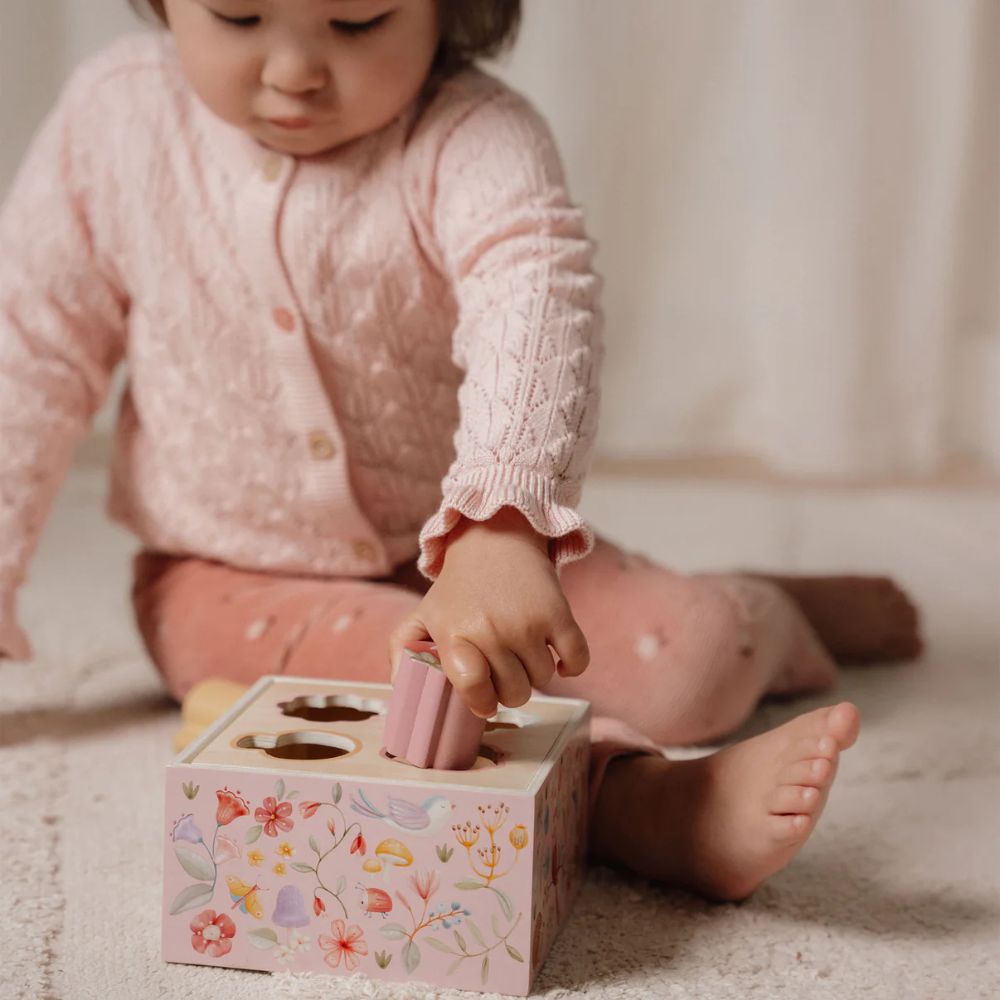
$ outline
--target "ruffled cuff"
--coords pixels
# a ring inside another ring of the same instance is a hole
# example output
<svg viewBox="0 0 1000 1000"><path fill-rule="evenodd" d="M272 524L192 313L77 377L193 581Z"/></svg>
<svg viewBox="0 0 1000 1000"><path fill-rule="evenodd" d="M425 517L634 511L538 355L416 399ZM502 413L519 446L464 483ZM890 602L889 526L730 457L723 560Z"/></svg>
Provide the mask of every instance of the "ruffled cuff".
<svg viewBox="0 0 1000 1000"><path fill-rule="evenodd" d="M28 639L17 623L13 595L3 595L0 599L0 659L9 659L19 661L31 660L32 652Z"/></svg>
<svg viewBox="0 0 1000 1000"><path fill-rule="evenodd" d="M473 521L489 521L502 507L513 507L522 513L538 533L551 539L550 554L558 572L564 564L586 557L594 547L593 531L565 498L566 486L519 466L489 466L461 472L457 478L446 481L442 502L437 513L425 523L419 537L420 551L418 569L428 579L435 580L441 571L447 546L447 536L464 516Z"/></svg>

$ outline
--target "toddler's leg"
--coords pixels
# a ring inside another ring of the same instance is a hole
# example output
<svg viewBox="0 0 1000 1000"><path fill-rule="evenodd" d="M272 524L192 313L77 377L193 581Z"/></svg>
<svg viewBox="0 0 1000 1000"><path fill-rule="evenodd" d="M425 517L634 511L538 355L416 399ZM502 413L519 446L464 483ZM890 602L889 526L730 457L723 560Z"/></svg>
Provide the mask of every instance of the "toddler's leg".
<svg viewBox="0 0 1000 1000"><path fill-rule="evenodd" d="M794 603L782 590L767 581L738 576L686 576L629 553L599 537L593 554L562 569L561 582L573 612L590 645L591 667L578 678L554 678L544 689L547 693L583 697L593 702L595 713L622 719L659 744L687 744L716 740L738 728L765 694L793 694L826 689L835 682L837 668Z"/></svg>
<svg viewBox="0 0 1000 1000"><path fill-rule="evenodd" d="M399 620L414 610L420 599L418 593L390 583L344 578L328 579L288 577L240 570L213 562L144 553L136 558L133 598L139 628L148 650L172 694L180 700L197 682L214 676L247 684L268 673L338 678L380 682L389 680L388 636Z"/></svg>

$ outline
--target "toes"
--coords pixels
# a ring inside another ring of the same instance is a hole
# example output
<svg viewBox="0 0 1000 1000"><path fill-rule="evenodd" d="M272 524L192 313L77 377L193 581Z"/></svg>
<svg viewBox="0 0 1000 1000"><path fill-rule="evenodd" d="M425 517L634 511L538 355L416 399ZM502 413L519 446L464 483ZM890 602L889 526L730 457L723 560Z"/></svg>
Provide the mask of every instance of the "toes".
<svg viewBox="0 0 1000 1000"><path fill-rule="evenodd" d="M819 758L803 759L796 760L783 769L779 775L779 782L784 785L799 785L820 788L826 786L831 782L836 769L835 762L827 758Z"/></svg>
<svg viewBox="0 0 1000 1000"><path fill-rule="evenodd" d="M812 814L822 803L822 792L816 787L793 785L781 785L773 790L768 800L768 811L773 814Z"/></svg>
<svg viewBox="0 0 1000 1000"><path fill-rule="evenodd" d="M843 702L828 710L827 722L829 735L835 739L839 748L843 750L852 746L856 740L860 726L860 713L856 706L849 702Z"/></svg>
<svg viewBox="0 0 1000 1000"><path fill-rule="evenodd" d="M828 734L820 737L807 737L793 743L787 750L784 760L787 766L791 766L797 762L810 760L814 758L824 759L832 763L837 759L839 753L836 739Z"/></svg>
<svg viewBox="0 0 1000 1000"><path fill-rule="evenodd" d="M778 843L791 844L804 841L809 835L815 824L815 818L811 815L801 814L790 815L772 815L768 818L772 836Z"/></svg>

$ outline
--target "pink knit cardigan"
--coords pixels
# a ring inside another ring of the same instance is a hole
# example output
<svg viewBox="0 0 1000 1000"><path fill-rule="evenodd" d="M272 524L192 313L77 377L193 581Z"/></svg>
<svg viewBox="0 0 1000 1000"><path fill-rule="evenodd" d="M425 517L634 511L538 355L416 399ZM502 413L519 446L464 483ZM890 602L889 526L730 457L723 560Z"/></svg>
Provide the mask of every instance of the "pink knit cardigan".
<svg viewBox="0 0 1000 1000"><path fill-rule="evenodd" d="M519 95L480 71L465 71L381 130L319 157L301 159L275 154L211 115L185 85L169 35L127 38L78 69L33 144L0 215L0 654L25 659L31 651L15 617L15 594L75 445L107 393L112 370L124 359L129 379L118 419L108 512L154 549L280 573L379 577L420 553L419 569L432 580L441 569L446 536L461 517L485 520L503 506L517 507L548 538L557 567L590 552L594 535L575 510L595 434L601 357L598 287L580 211L569 202L558 156L544 121Z"/></svg>

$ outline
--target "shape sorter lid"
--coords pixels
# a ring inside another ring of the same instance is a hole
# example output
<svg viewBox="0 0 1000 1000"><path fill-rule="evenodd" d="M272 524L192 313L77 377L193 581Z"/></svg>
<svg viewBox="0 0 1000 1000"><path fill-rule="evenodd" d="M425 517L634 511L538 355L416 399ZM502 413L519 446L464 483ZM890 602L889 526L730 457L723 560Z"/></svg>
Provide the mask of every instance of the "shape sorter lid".
<svg viewBox="0 0 1000 1000"><path fill-rule="evenodd" d="M589 703L581 700L535 695L520 709L502 709L487 725L481 754L472 768L464 771L421 769L385 756L382 750L383 731L391 685L277 676L261 678L245 696L171 763L286 773L335 775L344 778L418 784L432 783L471 789L534 793L576 729L588 721Z"/></svg>

